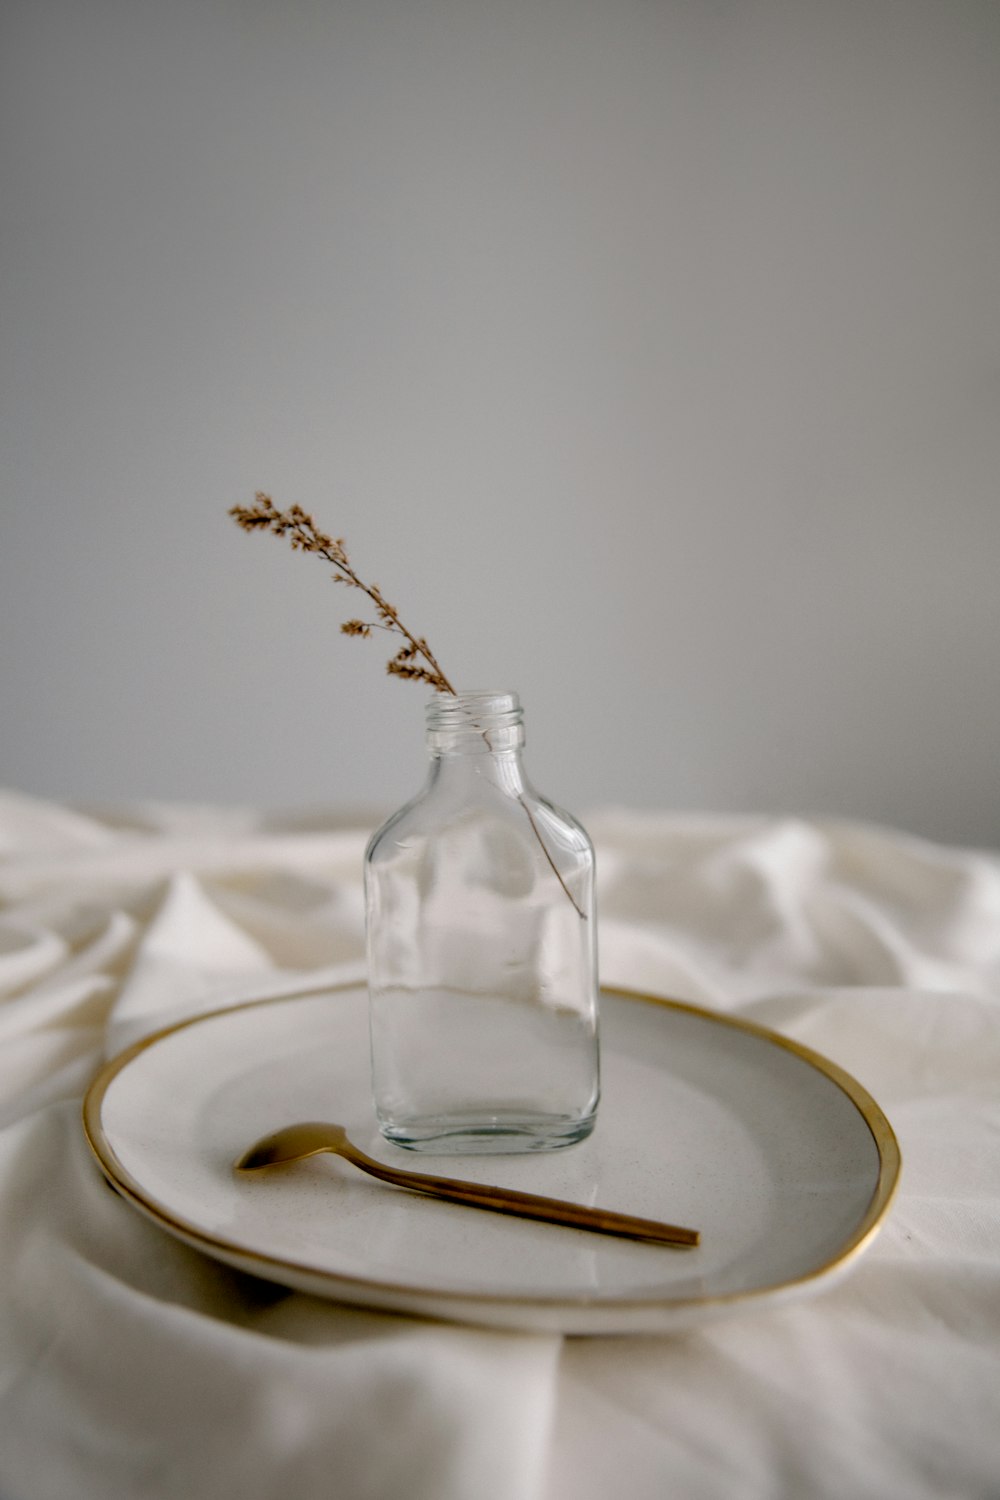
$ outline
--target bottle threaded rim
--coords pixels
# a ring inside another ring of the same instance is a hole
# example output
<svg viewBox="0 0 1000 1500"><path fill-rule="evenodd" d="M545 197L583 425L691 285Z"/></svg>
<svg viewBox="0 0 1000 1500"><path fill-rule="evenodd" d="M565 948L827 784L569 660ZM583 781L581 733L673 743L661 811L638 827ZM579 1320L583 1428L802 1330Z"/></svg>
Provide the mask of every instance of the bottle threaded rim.
<svg viewBox="0 0 1000 1500"><path fill-rule="evenodd" d="M523 743L523 711L517 694L509 691L471 690L452 694L436 693L426 706L426 724L429 742L433 748L444 748L449 744L469 744L490 735L486 749L510 748Z"/></svg>

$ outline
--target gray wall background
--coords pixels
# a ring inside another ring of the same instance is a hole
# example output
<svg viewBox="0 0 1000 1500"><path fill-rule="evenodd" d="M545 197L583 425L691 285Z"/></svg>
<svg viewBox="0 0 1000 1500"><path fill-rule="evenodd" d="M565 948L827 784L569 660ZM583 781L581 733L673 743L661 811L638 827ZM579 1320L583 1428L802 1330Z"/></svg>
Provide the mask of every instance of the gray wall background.
<svg viewBox="0 0 1000 1500"><path fill-rule="evenodd" d="M422 690L383 677L383 645L339 636L347 596L314 560L236 530L225 509L262 488L316 512L466 686L516 686L526 703L533 779L564 804L769 811L870 818L950 841L1000 845L1000 605L1000 7L992 0L267 0L8 0L2 9L3 441L0 625L3 782L27 791L93 803L155 797L292 806L392 807L422 779Z"/></svg>

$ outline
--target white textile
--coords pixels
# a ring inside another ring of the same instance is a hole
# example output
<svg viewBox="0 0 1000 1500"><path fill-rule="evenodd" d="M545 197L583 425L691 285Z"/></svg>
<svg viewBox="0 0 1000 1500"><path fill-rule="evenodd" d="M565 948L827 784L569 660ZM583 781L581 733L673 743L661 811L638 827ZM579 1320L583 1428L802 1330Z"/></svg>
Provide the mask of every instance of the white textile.
<svg viewBox="0 0 1000 1500"><path fill-rule="evenodd" d="M341 1308L235 1273L172 1240L106 1187L81 1136L80 1098L103 1057L176 1016L363 973L360 871L365 832L330 820L277 820L250 812L154 807L90 815L12 793L0 797L0 1498L7 1500L603 1500L610 1495L691 1500L997 1500L1000 1472L1000 859L867 827L766 819L605 812L587 820L598 850L602 977L736 1012L782 1030L845 1065L882 1103L902 1143L904 1179L886 1227L848 1277L818 1298L747 1313L674 1337L575 1339L478 1331Z"/></svg>

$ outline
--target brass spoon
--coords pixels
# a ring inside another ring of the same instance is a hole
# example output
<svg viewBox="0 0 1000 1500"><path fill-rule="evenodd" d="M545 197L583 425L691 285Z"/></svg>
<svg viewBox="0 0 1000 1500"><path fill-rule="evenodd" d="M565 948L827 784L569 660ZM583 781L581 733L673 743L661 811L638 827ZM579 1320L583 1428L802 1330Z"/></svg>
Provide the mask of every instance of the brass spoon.
<svg viewBox="0 0 1000 1500"><path fill-rule="evenodd" d="M308 1122L286 1127L262 1138L235 1163L235 1170L246 1173L291 1163L325 1151L339 1155L370 1175L398 1186L466 1205L629 1238L648 1240L675 1246L693 1246L699 1244L699 1231L513 1190L393 1168L367 1156L349 1140L343 1127L334 1123Z"/></svg>

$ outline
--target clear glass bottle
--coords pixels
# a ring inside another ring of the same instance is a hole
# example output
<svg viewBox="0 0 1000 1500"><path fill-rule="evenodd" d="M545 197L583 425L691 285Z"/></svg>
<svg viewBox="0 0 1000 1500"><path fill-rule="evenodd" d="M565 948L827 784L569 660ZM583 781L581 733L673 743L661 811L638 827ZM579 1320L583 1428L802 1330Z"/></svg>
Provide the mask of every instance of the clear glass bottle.
<svg viewBox="0 0 1000 1500"><path fill-rule="evenodd" d="M444 1152L520 1152L554 1148L581 1140L593 1129L599 1093L596 939L593 850L586 832L570 817L536 794L521 767L522 711L515 693L436 694L427 707L427 741L432 763L425 789L374 834L365 856L366 919L374 1102L382 1134L400 1146Z"/></svg>

